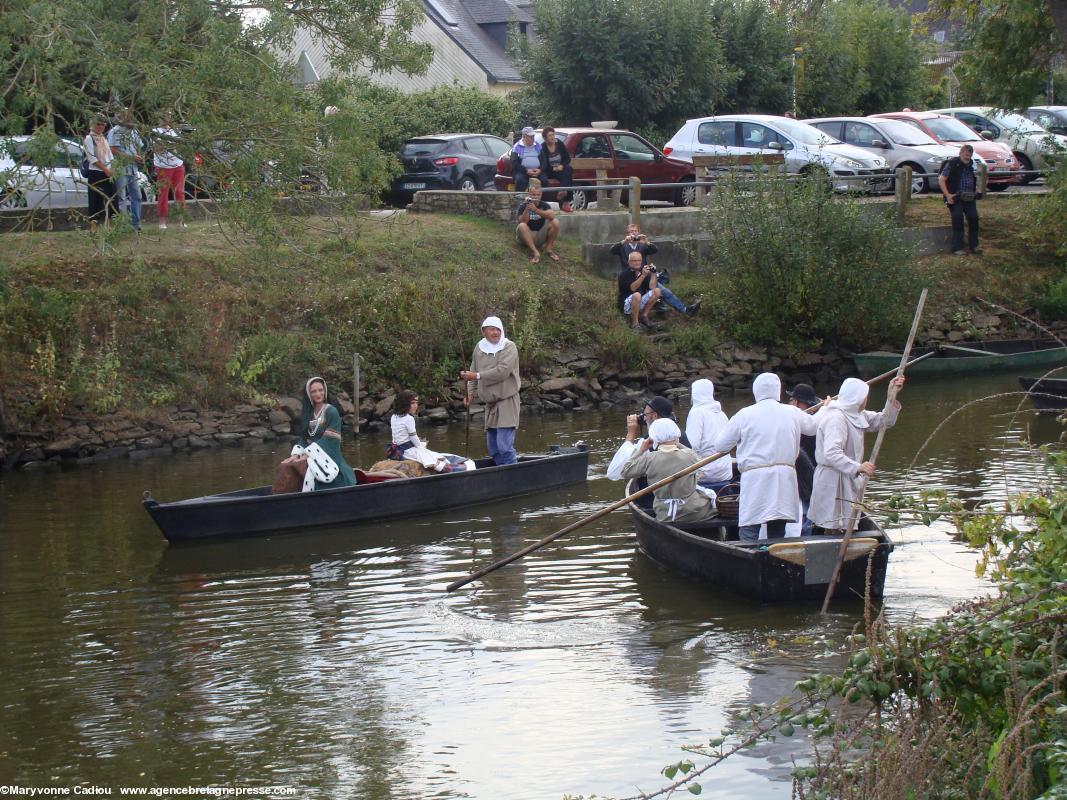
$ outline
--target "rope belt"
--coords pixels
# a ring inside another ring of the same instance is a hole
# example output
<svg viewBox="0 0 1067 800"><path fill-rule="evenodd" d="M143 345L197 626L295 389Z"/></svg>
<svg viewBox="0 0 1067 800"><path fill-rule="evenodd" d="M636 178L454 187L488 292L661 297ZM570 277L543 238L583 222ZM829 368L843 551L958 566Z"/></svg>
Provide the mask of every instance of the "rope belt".
<svg viewBox="0 0 1067 800"><path fill-rule="evenodd" d="M740 469L740 472L743 473L754 470L779 466L783 466L793 468L795 468L795 462L785 463L787 462L770 462L772 463L759 464Z"/></svg>

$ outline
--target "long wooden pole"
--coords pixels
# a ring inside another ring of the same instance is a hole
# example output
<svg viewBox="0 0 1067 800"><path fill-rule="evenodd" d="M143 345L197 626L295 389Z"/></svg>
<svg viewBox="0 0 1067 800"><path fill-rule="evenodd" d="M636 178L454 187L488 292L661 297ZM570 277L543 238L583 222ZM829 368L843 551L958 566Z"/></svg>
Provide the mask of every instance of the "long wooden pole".
<svg viewBox="0 0 1067 800"><path fill-rule="evenodd" d="M821 609L822 613L826 613L837 585L850 539L858 524L861 514L861 507L869 477L865 472L861 477L861 481L845 533L841 541L836 562ZM928 292L924 287L921 293L905 348L895 377L900 377L904 373L917 331ZM886 432L884 424L878 431L875 443L869 456L869 461L875 464ZM888 412L896 399L897 387L891 383L887 392L887 398L884 412Z"/></svg>
<svg viewBox="0 0 1067 800"><path fill-rule="evenodd" d="M467 575L463 578L448 585L445 590L451 592L521 558L530 553L593 521L597 520L637 499L726 455L725 453L713 453L695 464L667 477L656 483L630 495L593 514L575 522L531 545L515 553ZM896 373L896 369L867 380L868 385L873 385ZM914 364L934 354L929 353L915 359L908 364ZM814 413L823 403L808 408L806 413Z"/></svg>

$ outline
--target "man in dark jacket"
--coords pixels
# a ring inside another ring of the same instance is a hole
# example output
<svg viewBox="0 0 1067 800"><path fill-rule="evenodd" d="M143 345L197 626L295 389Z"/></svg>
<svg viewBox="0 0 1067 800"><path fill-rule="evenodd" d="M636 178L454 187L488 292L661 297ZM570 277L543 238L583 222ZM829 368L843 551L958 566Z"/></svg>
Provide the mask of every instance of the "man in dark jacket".
<svg viewBox="0 0 1067 800"><path fill-rule="evenodd" d="M977 254L981 252L979 241L979 218L977 208L977 182L973 161L973 147L967 143L960 147L959 155L945 160L940 170L939 183L943 195L950 211L953 231L952 251L954 255L966 256L969 251L964 249L964 219L966 216L968 231L968 246L971 253Z"/></svg>
<svg viewBox="0 0 1067 800"><path fill-rule="evenodd" d="M609 251L620 258L620 269L627 269L629 265L629 254L636 251L641 253L643 265L648 263L648 256L658 253L658 248L642 233L637 225L631 223L627 228L627 233L623 240L614 244Z"/></svg>

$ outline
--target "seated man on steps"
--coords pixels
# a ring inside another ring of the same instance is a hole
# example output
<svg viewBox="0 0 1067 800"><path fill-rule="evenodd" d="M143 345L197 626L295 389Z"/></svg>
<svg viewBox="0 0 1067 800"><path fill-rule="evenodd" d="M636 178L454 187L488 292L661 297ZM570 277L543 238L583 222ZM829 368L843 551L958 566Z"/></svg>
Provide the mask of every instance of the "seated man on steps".
<svg viewBox="0 0 1067 800"><path fill-rule="evenodd" d="M541 181L531 177L527 196L519 205L517 212L516 240L531 252L530 263L539 263L541 254L538 245L543 246L545 255L553 261L559 261L559 256L553 251L553 246L558 236L560 227L556 214L542 198Z"/></svg>
<svg viewBox="0 0 1067 800"><path fill-rule="evenodd" d="M618 277L618 307L622 313L630 318L630 327L636 330L652 326L648 316L659 297L664 299L670 306L680 313L692 316L699 312L700 300L688 305L679 300L668 287L659 285L656 267L652 264L643 264L644 256L639 250L632 250L628 257L628 268L622 270Z"/></svg>

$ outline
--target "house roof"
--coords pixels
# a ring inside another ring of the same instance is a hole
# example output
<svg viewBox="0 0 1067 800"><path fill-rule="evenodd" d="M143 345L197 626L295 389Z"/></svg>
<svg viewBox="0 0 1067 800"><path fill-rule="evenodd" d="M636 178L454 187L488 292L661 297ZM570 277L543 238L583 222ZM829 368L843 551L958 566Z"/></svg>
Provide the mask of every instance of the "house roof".
<svg viewBox="0 0 1067 800"><path fill-rule="evenodd" d="M518 22L530 22L530 17L509 0L425 0L426 14L483 69L491 80L503 83L524 83L525 80L502 46L479 25L514 20ZM506 13L511 15L497 19Z"/></svg>

